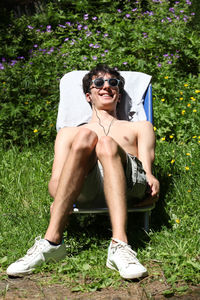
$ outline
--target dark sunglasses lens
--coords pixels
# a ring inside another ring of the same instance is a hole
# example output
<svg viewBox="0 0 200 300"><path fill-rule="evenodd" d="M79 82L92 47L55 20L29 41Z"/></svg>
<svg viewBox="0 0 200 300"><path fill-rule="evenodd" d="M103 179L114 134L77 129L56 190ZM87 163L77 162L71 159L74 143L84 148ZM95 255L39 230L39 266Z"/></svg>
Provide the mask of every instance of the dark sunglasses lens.
<svg viewBox="0 0 200 300"><path fill-rule="evenodd" d="M104 81L103 78L98 78L94 80L94 83L96 87L102 87L104 85Z"/></svg>
<svg viewBox="0 0 200 300"><path fill-rule="evenodd" d="M118 80L116 78L113 78L109 79L109 85L113 87L119 86L118 85Z"/></svg>

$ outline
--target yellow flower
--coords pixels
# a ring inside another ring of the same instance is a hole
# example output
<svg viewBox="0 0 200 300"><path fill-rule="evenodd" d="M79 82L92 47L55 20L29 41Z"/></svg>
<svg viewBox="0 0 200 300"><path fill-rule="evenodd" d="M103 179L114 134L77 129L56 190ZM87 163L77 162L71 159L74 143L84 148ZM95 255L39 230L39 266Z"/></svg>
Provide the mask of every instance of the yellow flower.
<svg viewBox="0 0 200 300"><path fill-rule="evenodd" d="M4 85L7 83L5 82L1 83Z"/></svg>
<svg viewBox="0 0 200 300"><path fill-rule="evenodd" d="M180 224L180 219L177 219L175 220L177 224Z"/></svg>
<svg viewBox="0 0 200 300"><path fill-rule="evenodd" d="M46 101L46 104L50 104L51 102L50 101Z"/></svg>
<svg viewBox="0 0 200 300"><path fill-rule="evenodd" d="M171 175L173 174L168 174L169 177L173 176Z"/></svg>
<svg viewBox="0 0 200 300"><path fill-rule="evenodd" d="M191 193L191 190L189 188L188 193Z"/></svg>
<svg viewBox="0 0 200 300"><path fill-rule="evenodd" d="M187 107L190 107L192 105L189 103L188 102Z"/></svg>
<svg viewBox="0 0 200 300"><path fill-rule="evenodd" d="M166 100L163 98L160 100L163 102Z"/></svg>
<svg viewBox="0 0 200 300"><path fill-rule="evenodd" d="M187 156L191 156L191 154L190 153L186 153Z"/></svg>
<svg viewBox="0 0 200 300"><path fill-rule="evenodd" d="M181 101L182 99L183 101L183 97L182 97L178 99Z"/></svg>
<svg viewBox="0 0 200 300"><path fill-rule="evenodd" d="M178 92L182 95L183 95L183 92L181 91Z"/></svg>
<svg viewBox="0 0 200 300"><path fill-rule="evenodd" d="M157 130L158 129L154 126L153 128L155 132Z"/></svg>
<svg viewBox="0 0 200 300"><path fill-rule="evenodd" d="M165 141L165 137L164 137L160 139L163 141Z"/></svg>
<svg viewBox="0 0 200 300"><path fill-rule="evenodd" d="M193 112L197 112L197 110L195 109L193 109Z"/></svg>
<svg viewBox="0 0 200 300"><path fill-rule="evenodd" d="M182 110L181 114L184 115L185 114L185 110Z"/></svg>
<svg viewBox="0 0 200 300"><path fill-rule="evenodd" d="M172 135L170 135L169 138L172 139L175 137Z"/></svg>
<svg viewBox="0 0 200 300"><path fill-rule="evenodd" d="M53 127L54 125L55 124L50 124L50 127Z"/></svg>
<svg viewBox="0 0 200 300"><path fill-rule="evenodd" d="M36 129L35 128L33 132L36 133L39 131Z"/></svg>
<svg viewBox="0 0 200 300"><path fill-rule="evenodd" d="M184 87L188 87L188 84L184 84Z"/></svg>
<svg viewBox="0 0 200 300"><path fill-rule="evenodd" d="M28 101L26 101L23 103L27 105L28 103Z"/></svg>
<svg viewBox="0 0 200 300"><path fill-rule="evenodd" d="M164 79L168 79L170 77L166 76L165 75Z"/></svg>
<svg viewBox="0 0 200 300"><path fill-rule="evenodd" d="M198 137L196 136L191 137L194 138L194 139Z"/></svg>
<svg viewBox="0 0 200 300"><path fill-rule="evenodd" d="M200 139L200 136L197 137Z"/></svg>
<svg viewBox="0 0 200 300"><path fill-rule="evenodd" d="M195 93L200 93L200 90L197 89L196 91L195 89Z"/></svg>
<svg viewBox="0 0 200 300"><path fill-rule="evenodd" d="M175 160L176 159L172 159L171 162L171 164L174 164Z"/></svg>
<svg viewBox="0 0 200 300"><path fill-rule="evenodd" d="M191 97L189 98L193 101L197 100L195 99L197 98Z"/></svg>
<svg viewBox="0 0 200 300"><path fill-rule="evenodd" d="M186 165L185 170L188 171L189 169L188 165L187 167Z"/></svg>

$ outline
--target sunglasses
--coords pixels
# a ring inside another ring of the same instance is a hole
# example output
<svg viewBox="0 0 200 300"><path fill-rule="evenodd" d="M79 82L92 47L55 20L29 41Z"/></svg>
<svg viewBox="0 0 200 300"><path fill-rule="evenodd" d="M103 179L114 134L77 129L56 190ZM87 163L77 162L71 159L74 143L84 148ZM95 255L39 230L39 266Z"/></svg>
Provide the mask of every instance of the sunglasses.
<svg viewBox="0 0 200 300"><path fill-rule="evenodd" d="M94 83L94 84L96 88L100 88L104 86L105 82L106 81L107 81L110 87L118 87L118 86L120 82L120 80L116 78L113 78L105 79L101 77L97 78L91 81Z"/></svg>

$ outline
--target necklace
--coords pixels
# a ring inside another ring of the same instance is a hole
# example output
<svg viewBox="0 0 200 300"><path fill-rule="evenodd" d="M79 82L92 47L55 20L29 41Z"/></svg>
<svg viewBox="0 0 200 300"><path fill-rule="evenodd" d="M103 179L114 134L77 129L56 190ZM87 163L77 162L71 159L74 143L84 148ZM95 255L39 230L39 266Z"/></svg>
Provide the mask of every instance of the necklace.
<svg viewBox="0 0 200 300"><path fill-rule="evenodd" d="M104 132L107 137L110 131L111 126L114 120L114 116L110 123L108 127L107 133L104 127L101 123L101 121L99 118L99 124L103 129Z"/></svg>
<svg viewBox="0 0 200 300"><path fill-rule="evenodd" d="M98 118L99 124L103 129L105 135L108 136L108 135L110 131L111 126L114 120L114 116L112 119L108 127L107 133L104 126L102 125L100 117L99 117L96 109L95 106L94 106L97 118Z"/></svg>

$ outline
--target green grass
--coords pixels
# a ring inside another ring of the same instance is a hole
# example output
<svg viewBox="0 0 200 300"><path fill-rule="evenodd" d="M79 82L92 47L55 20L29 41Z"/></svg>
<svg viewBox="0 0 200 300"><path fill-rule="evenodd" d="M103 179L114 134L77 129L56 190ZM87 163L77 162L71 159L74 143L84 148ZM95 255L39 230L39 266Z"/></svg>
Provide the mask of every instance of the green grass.
<svg viewBox="0 0 200 300"><path fill-rule="evenodd" d="M154 273L151 268L152 264L158 264L162 271L170 288L166 293L176 290L177 284L197 284L199 280L199 210L198 179L200 175L198 167L199 158L198 154L199 146L197 140L187 145L164 142L158 142L157 151L157 158L155 164L155 172L161 183L161 197L152 215L152 229L148 235L139 228L135 217L140 218L140 214L129 215L128 233L130 242L138 252L138 257L149 269L150 274ZM1 192L0 213L0 271L5 271L7 266L15 260L25 254L28 248L32 246L36 236L44 234L49 221L49 206L52 200L48 194L47 184L50 177L53 158L53 145L39 145L32 148L25 148L21 150L15 146L6 151L1 148L0 155L1 162L0 167ZM51 279L49 283L62 282L70 287L74 291L93 291L110 286L117 287L124 283L117 273L105 268L107 249L111 235L110 223L107 216L87 216L81 217L77 215L72 217L71 224L63 236L67 245L68 256L65 260L54 265L47 265L36 270L36 272L51 272ZM171 163L171 153L177 153L175 163ZM185 171L185 165L189 165L189 170Z"/></svg>

